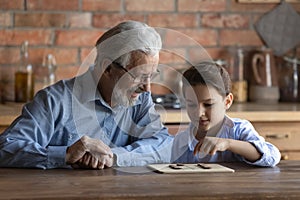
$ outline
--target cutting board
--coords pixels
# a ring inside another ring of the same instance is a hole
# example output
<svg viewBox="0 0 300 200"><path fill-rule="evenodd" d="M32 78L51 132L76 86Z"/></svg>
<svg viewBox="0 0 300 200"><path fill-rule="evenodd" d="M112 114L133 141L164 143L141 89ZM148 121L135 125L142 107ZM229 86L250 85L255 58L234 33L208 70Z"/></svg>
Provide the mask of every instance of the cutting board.
<svg viewBox="0 0 300 200"><path fill-rule="evenodd" d="M230 172L234 172L234 169L229 168L221 165L219 164L209 163L200 163L201 165L206 167L210 169L205 169L202 167L198 166L198 164L196 163L194 164L181 164L177 166L175 165L177 164L152 164L148 165L149 168L158 172L163 173L171 173L175 174L186 173L203 173Z"/></svg>
<svg viewBox="0 0 300 200"><path fill-rule="evenodd" d="M289 4L284 1L283 0L276 8L262 16L255 25L256 30L265 42L269 48L272 48L275 56L281 56L291 49L296 47L300 42L300 16L294 8Z"/></svg>

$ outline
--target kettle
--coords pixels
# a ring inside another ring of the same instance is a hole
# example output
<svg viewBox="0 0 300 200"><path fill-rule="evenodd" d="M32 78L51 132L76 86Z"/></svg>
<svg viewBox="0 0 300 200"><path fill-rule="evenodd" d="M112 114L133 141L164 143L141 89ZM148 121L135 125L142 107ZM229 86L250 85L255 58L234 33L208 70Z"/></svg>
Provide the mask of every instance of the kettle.
<svg viewBox="0 0 300 200"><path fill-rule="evenodd" d="M253 79L252 84L250 87L250 100L255 101L278 101L279 97L279 91L277 73L277 68L275 63L275 59L273 55L273 51L270 48L262 47L259 51L254 54L252 58L252 77Z"/></svg>

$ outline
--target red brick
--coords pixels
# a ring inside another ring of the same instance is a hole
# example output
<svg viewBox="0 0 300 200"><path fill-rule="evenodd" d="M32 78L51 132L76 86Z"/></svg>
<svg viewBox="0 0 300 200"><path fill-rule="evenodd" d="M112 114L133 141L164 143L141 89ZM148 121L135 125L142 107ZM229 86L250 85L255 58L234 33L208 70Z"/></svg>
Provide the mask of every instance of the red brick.
<svg viewBox="0 0 300 200"><path fill-rule="evenodd" d="M216 13L212 14L204 14L201 19L201 25L204 27L223 28L248 28L249 26L249 16L245 15L233 14L221 14Z"/></svg>
<svg viewBox="0 0 300 200"><path fill-rule="evenodd" d="M73 28L87 28L91 27L92 23L92 14L90 13L77 13L73 14L73 13L69 15L69 27Z"/></svg>
<svg viewBox="0 0 300 200"><path fill-rule="evenodd" d="M123 15L121 14L95 14L93 17L93 26L99 28L110 28L114 26L123 21L128 20L132 20L144 22L144 15L136 14Z"/></svg>
<svg viewBox="0 0 300 200"><path fill-rule="evenodd" d="M197 26L197 16L194 14L150 14L148 17L148 24L152 26L159 27L179 28L192 28Z"/></svg>
<svg viewBox="0 0 300 200"><path fill-rule="evenodd" d="M55 45L68 46L94 46L94 45L99 37L103 34L102 32L94 30L59 30L57 31L56 32L56 38Z"/></svg>
<svg viewBox="0 0 300 200"><path fill-rule="evenodd" d="M27 0L27 9L30 10L60 10L65 11L72 10L72 11L80 9L79 8L79 1L77 0Z"/></svg>
<svg viewBox="0 0 300 200"><path fill-rule="evenodd" d="M66 27L67 21L66 23L66 18L65 14L61 14L55 13L56 14L50 13L16 13L15 16L15 26L18 27Z"/></svg>
<svg viewBox="0 0 300 200"><path fill-rule="evenodd" d="M213 53L208 50L209 48L200 47L196 47L194 48L190 48L188 51L188 57L189 62L192 62L190 63L195 64L205 60L207 61L208 60L213 60L213 57L211 56L215 56L210 54Z"/></svg>
<svg viewBox="0 0 300 200"><path fill-rule="evenodd" d="M51 54L55 57L58 67L62 66L63 65L73 65L78 63L78 49L76 48L31 48L29 52L33 64L37 66L41 64L42 64L43 60L46 55Z"/></svg>
<svg viewBox="0 0 300 200"><path fill-rule="evenodd" d="M202 50L198 48L192 49L194 48L189 49L188 54L191 60L197 60L198 57L199 59L199 52L202 52L202 55L205 49L207 55L207 57L213 60L215 60L225 58L225 53L228 54L226 53L228 52L223 52L227 50L221 47L205 47L204 50Z"/></svg>
<svg viewBox="0 0 300 200"><path fill-rule="evenodd" d="M5 13L0 13L0 27L7 27L12 26L12 22L10 13L8 12L3 12Z"/></svg>
<svg viewBox="0 0 300 200"><path fill-rule="evenodd" d="M183 49L172 49L168 48L170 49L162 49L160 52L160 63L166 64L169 63L173 63L171 64L178 63L185 63L186 59L185 57L186 53L186 51L183 47Z"/></svg>
<svg viewBox="0 0 300 200"><path fill-rule="evenodd" d="M10 30L0 30L0 45L21 45L25 40L29 40L29 45L51 45L51 37L52 31L48 30L42 30L38 29L32 30L26 30L12 29Z"/></svg>
<svg viewBox="0 0 300 200"><path fill-rule="evenodd" d="M18 48L10 48L0 47L0 64L3 65L18 64L19 62L20 53L20 49Z"/></svg>
<svg viewBox="0 0 300 200"><path fill-rule="evenodd" d="M121 0L83 0L82 3L82 9L85 11L120 11L121 7Z"/></svg>
<svg viewBox="0 0 300 200"><path fill-rule="evenodd" d="M29 51L30 63L35 67L37 67L41 65L43 61L43 58L48 54L53 54L55 57L58 65L73 65L78 63L78 52L77 48L71 48L73 49L67 48L38 48L30 46L29 47ZM20 46L18 47L4 48L0 48L0 64L3 65L18 65L20 62Z"/></svg>
<svg viewBox="0 0 300 200"><path fill-rule="evenodd" d="M219 13L212 13L214 14L208 13L210 14L203 14L201 18L201 26L204 27L223 28L224 26L224 22L221 14Z"/></svg>
<svg viewBox="0 0 300 200"><path fill-rule="evenodd" d="M229 9L230 11L245 12L254 12L252 11L259 12L266 12L272 10L276 6L279 4L275 3L240 3L235 0L231 0Z"/></svg>
<svg viewBox="0 0 300 200"><path fill-rule="evenodd" d="M201 45L206 46L213 46L217 44L217 33L215 30L205 29L197 30L191 29L187 29L189 30L182 30L178 31L172 30L167 31L166 37L164 40L164 44L167 46L174 46L178 47L183 46L197 46Z"/></svg>
<svg viewBox="0 0 300 200"><path fill-rule="evenodd" d="M178 9L181 13L182 11L199 12L209 12L222 11L226 10L226 0L186 0L178 0Z"/></svg>
<svg viewBox="0 0 300 200"><path fill-rule="evenodd" d="M125 3L125 7L126 11L139 12L152 12L171 11L175 11L175 4L174 0L133 0L126 0Z"/></svg>
<svg viewBox="0 0 300 200"><path fill-rule="evenodd" d="M220 45L237 45L248 46L246 45L253 46L259 46L263 45L262 41L259 37L255 31L249 30L221 30L220 35Z"/></svg>
<svg viewBox="0 0 300 200"><path fill-rule="evenodd" d="M88 65L89 63L93 64L94 62L95 57L96 59L95 55L96 57L96 48L94 47L91 47L87 48L81 48L80 55L80 60L81 64L85 65L86 62ZM84 67L86 66L81 66ZM83 63L84 61L85 63Z"/></svg>
<svg viewBox="0 0 300 200"><path fill-rule="evenodd" d="M24 0L1 0L0 3L0 9L3 10L23 10L24 8Z"/></svg>

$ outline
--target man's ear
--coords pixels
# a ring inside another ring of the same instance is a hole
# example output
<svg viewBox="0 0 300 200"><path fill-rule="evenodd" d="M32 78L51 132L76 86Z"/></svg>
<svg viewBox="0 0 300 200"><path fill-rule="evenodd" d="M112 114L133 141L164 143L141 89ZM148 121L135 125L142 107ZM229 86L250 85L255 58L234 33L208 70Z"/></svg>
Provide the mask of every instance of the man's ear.
<svg viewBox="0 0 300 200"><path fill-rule="evenodd" d="M234 98L232 93L229 93L225 98L225 107L227 111L231 106L233 102L233 100Z"/></svg>
<svg viewBox="0 0 300 200"><path fill-rule="evenodd" d="M103 73L106 74L106 73L110 73L111 69L111 65L112 61L109 59L106 58L102 60L101 65L101 69L103 69Z"/></svg>

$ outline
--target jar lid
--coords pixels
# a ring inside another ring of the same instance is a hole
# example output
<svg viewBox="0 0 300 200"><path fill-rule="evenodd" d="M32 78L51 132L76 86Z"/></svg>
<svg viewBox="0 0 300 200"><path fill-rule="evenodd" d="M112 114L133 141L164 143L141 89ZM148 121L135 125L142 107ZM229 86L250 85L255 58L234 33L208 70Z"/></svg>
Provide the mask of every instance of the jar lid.
<svg viewBox="0 0 300 200"><path fill-rule="evenodd" d="M286 56L284 56L284 60L293 64L295 64L300 65L300 60L299 59L295 57L293 58Z"/></svg>

